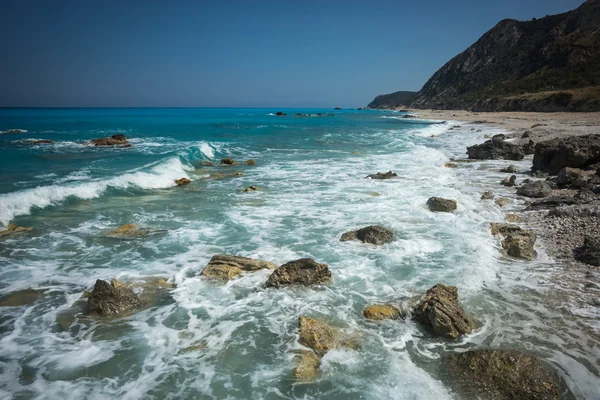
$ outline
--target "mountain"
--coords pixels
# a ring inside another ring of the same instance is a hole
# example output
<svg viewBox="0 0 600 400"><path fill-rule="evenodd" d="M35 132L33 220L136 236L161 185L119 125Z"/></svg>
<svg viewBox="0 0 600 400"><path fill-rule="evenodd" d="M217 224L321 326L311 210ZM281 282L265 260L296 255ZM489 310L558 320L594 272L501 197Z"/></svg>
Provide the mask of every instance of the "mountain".
<svg viewBox="0 0 600 400"><path fill-rule="evenodd" d="M527 21L507 19L500 22L466 50L452 59L436 72L416 95L409 106L416 108L452 109L470 109L474 111L600 111L600 0L588 0L576 9L565 13Z"/></svg>
<svg viewBox="0 0 600 400"><path fill-rule="evenodd" d="M378 109L391 109L411 103L417 92L405 91L399 91L390 94L386 94L377 96L372 102L368 104L367 108Z"/></svg>

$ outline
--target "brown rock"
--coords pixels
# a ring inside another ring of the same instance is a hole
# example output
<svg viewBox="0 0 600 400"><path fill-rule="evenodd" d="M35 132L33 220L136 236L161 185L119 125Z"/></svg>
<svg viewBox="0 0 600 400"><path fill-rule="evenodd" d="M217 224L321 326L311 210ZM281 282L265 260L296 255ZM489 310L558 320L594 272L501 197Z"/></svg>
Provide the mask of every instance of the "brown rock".
<svg viewBox="0 0 600 400"><path fill-rule="evenodd" d="M313 351L307 350L303 350L299 352L300 358L297 365L294 370L293 375L295 380L303 382L309 382L315 380L318 376L318 372L320 364L320 357L316 355Z"/></svg>
<svg viewBox="0 0 600 400"><path fill-rule="evenodd" d="M451 339L455 339L463 334L470 333L475 328L475 324L463 311L458 302L458 289L453 286L446 286L439 283L428 290L425 297L413 310L413 319L423 325L431 327L437 335Z"/></svg>
<svg viewBox="0 0 600 400"><path fill-rule="evenodd" d="M296 284L307 285L328 283L331 279L331 274L328 265L316 263L312 258L303 258L289 262L279 267L271 274L266 283L266 287L280 288L287 285Z"/></svg>
<svg viewBox="0 0 600 400"><path fill-rule="evenodd" d="M127 139L121 134L117 134L110 137L95 139L91 139L90 143L95 146L118 146L123 145L123 146L127 145L131 146Z"/></svg>
<svg viewBox="0 0 600 400"><path fill-rule="evenodd" d="M380 305L376 304L376 305L369 306L364 309L363 315L366 319L375 320L397 319L401 318L401 314L400 310L393 306L389 305Z"/></svg>
<svg viewBox="0 0 600 400"><path fill-rule="evenodd" d="M34 303L44 292L44 290L29 289L26 289L14 292L13 292L3 296L0 299L0 307L14 307L19 306L30 305Z"/></svg>
<svg viewBox="0 0 600 400"><path fill-rule="evenodd" d="M506 198L497 198L495 201L495 202L499 207L503 207L508 204L512 204L514 202L510 199Z"/></svg>
<svg viewBox="0 0 600 400"><path fill-rule="evenodd" d="M481 197L481 200L490 200L494 199L494 193L491 191L487 191L483 193Z"/></svg>
<svg viewBox="0 0 600 400"><path fill-rule="evenodd" d="M300 332L299 343L310 348L320 357L324 355L329 351L337 347L340 343L338 330L329 326L323 321L308 317L302 316L299 319L299 326Z"/></svg>
<svg viewBox="0 0 600 400"><path fill-rule="evenodd" d="M246 164L249 165L256 165L256 162L252 159L250 159L246 161Z"/></svg>
<svg viewBox="0 0 600 400"><path fill-rule="evenodd" d="M375 174L368 175L364 178L368 178L376 180L382 180L395 178L398 176L397 174L392 172L393 171L389 171L385 173L378 172Z"/></svg>
<svg viewBox="0 0 600 400"><path fill-rule="evenodd" d="M427 205L430 211L437 212L449 212L453 211L457 209L457 202L454 200L446 199L438 197L432 197L427 200Z"/></svg>
<svg viewBox="0 0 600 400"><path fill-rule="evenodd" d="M502 242L503 252L509 256L526 260L531 260L538 256L534 248L536 236L532 231L524 229L516 225L497 223L491 223L491 231L493 235L499 234L505 237Z"/></svg>
<svg viewBox="0 0 600 400"><path fill-rule="evenodd" d="M179 187L187 185L191 183L191 180L187 178L183 177L185 178L182 178L175 180L175 184Z"/></svg>
<svg viewBox="0 0 600 400"><path fill-rule="evenodd" d="M235 163L235 161L231 158L225 158L221 160L221 164L224 165L234 165Z"/></svg>
<svg viewBox="0 0 600 400"><path fill-rule="evenodd" d="M109 283L103 280L97 280L93 290L88 297L88 311L90 315L97 315L103 317L109 317L116 316L128 313L134 310L142 305L141 301L131 288L114 279Z"/></svg>
<svg viewBox="0 0 600 400"><path fill-rule="evenodd" d="M11 235L23 233L32 231L35 229L31 227L28 228L20 227L13 223L9 223L7 227L7 229L0 231L0 238L3 238Z"/></svg>
<svg viewBox="0 0 600 400"><path fill-rule="evenodd" d="M518 223L525 221L523 219L523 218L516 214L508 214L505 216L505 220L509 222Z"/></svg>
<svg viewBox="0 0 600 400"><path fill-rule="evenodd" d="M270 262L256 259L227 255L214 255L199 275L207 278L223 280L230 280L242 274L243 271L250 272L257 271L263 269L275 269L276 265Z"/></svg>
<svg viewBox="0 0 600 400"><path fill-rule="evenodd" d="M155 233L162 232L159 230L149 229L140 227L135 224L127 224L109 231L105 233L106 238L107 237L122 239L128 239L145 238Z"/></svg>
<svg viewBox="0 0 600 400"><path fill-rule="evenodd" d="M259 187L255 186L251 186L249 187L245 189L244 188L244 192L250 192L262 190Z"/></svg>
<svg viewBox="0 0 600 400"><path fill-rule="evenodd" d="M445 165L444 166L448 168L457 168L457 165L453 163L445 163Z"/></svg>
<svg viewBox="0 0 600 400"><path fill-rule="evenodd" d="M47 139L41 139L39 140L30 140L29 143L33 145L46 144L53 144L54 142L54 141Z"/></svg>

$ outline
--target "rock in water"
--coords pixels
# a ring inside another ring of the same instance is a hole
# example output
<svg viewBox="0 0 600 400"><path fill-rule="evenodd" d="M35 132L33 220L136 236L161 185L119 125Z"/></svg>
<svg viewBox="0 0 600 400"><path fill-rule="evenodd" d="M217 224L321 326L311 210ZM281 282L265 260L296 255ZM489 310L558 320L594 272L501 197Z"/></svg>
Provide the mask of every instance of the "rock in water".
<svg viewBox="0 0 600 400"><path fill-rule="evenodd" d="M183 177L185 178L181 178L174 181L177 186L179 187L187 185L191 183L191 180L187 178Z"/></svg>
<svg viewBox="0 0 600 400"><path fill-rule="evenodd" d="M378 320L397 319L401 318L401 313L399 309L393 306L389 305L373 305L365 308L363 312L363 316L367 319L374 320Z"/></svg>
<svg viewBox="0 0 600 400"><path fill-rule="evenodd" d="M214 255L199 275L209 278L224 280L230 280L240 275L245 271L251 272L263 269L275 269L276 265L270 262L261 260L235 256L227 255Z"/></svg>
<svg viewBox="0 0 600 400"><path fill-rule="evenodd" d="M367 175L366 178L374 179L379 180L390 179L395 178L398 176L397 174L392 172L393 171L389 171L385 173L378 172L375 174Z"/></svg>
<svg viewBox="0 0 600 400"><path fill-rule="evenodd" d="M491 191L487 191L483 193L481 197L481 200L490 200L494 199L494 193Z"/></svg>
<svg viewBox="0 0 600 400"><path fill-rule="evenodd" d="M318 371L320 364L320 357L312 351L308 350L303 350L299 352L300 358L297 365L294 370L293 375L295 380L303 382L309 382L315 380L318 376Z"/></svg>
<svg viewBox="0 0 600 400"><path fill-rule="evenodd" d="M447 199L436 197L432 197L427 200L427 205L430 211L437 212L449 212L453 211L457 209L457 202L454 200Z"/></svg>
<svg viewBox="0 0 600 400"><path fill-rule="evenodd" d="M521 148L523 152L525 155L529 155L534 154L535 150L535 142L532 140L528 140L530 141L526 143L521 146Z"/></svg>
<svg viewBox="0 0 600 400"><path fill-rule="evenodd" d="M235 161L231 158L225 158L221 160L221 164L224 165L234 165L235 163Z"/></svg>
<svg viewBox="0 0 600 400"><path fill-rule="evenodd" d="M7 229L0 231L0 238L2 238L15 234L23 233L32 231L35 229L31 227L28 228L20 227L13 223L9 223L7 227Z"/></svg>
<svg viewBox="0 0 600 400"><path fill-rule="evenodd" d="M291 261L279 267L271 274L266 283L266 287L272 287L279 288L286 285L295 284L307 285L318 284L323 284L329 282L331 278L331 273L327 264L322 264L316 263L312 258L304 258L293 261Z"/></svg>
<svg viewBox="0 0 600 400"><path fill-rule="evenodd" d="M500 172L509 173L513 174L517 173L517 169L516 166L511 164L507 167L500 170Z"/></svg>
<svg viewBox="0 0 600 400"><path fill-rule="evenodd" d="M526 230L516 225L500 223L491 223L491 233L494 235L500 234L505 237L501 244L506 255L517 258L527 260L532 260L538 255L534 249L536 239L536 235L530 230Z"/></svg>
<svg viewBox="0 0 600 400"><path fill-rule="evenodd" d="M517 160L521 160L525 157L518 145L504 141L504 140L496 137L497 135L492 139L487 141L482 144L467 147L467 154L470 159L494 159Z"/></svg>
<svg viewBox="0 0 600 400"><path fill-rule="evenodd" d="M309 317L301 316L299 319L299 328L300 332L299 343L310 348L320 357L339 345L339 340L337 330L329 326L323 322Z"/></svg>
<svg viewBox="0 0 600 400"><path fill-rule="evenodd" d="M394 236L393 231L387 228L380 226L369 226L355 231L348 232L343 234L339 241L360 240L364 243L368 243L376 245L380 245L394 241Z"/></svg>
<svg viewBox="0 0 600 400"><path fill-rule="evenodd" d="M149 236L154 233L161 232L157 230L142 228L135 224L127 224L117 228L116 228L105 233L106 237L121 239L130 239L145 238Z"/></svg>
<svg viewBox="0 0 600 400"><path fill-rule="evenodd" d="M124 135L120 134L116 134L106 138L93 139L89 142L95 146L130 146L130 144Z"/></svg>
<svg viewBox="0 0 600 400"><path fill-rule="evenodd" d="M552 174L558 174L564 167L581 168L600 162L600 135L591 135L563 137L541 142L536 144L533 161L532 172L540 171Z"/></svg>
<svg viewBox="0 0 600 400"><path fill-rule="evenodd" d="M13 307L33 304L43 294L45 290L26 289L10 293L9 293L0 298L0 307Z"/></svg>
<svg viewBox="0 0 600 400"><path fill-rule="evenodd" d="M428 290L425 297L413 310L413 318L422 325L431 327L435 334L451 339L455 339L461 335L472 332L475 328L475 324L463 311L458 302L458 289L453 286L446 286L441 284L437 284Z"/></svg>
<svg viewBox="0 0 600 400"><path fill-rule="evenodd" d="M256 161L252 159L250 159L246 161L246 164L249 165L256 165Z"/></svg>
<svg viewBox="0 0 600 400"><path fill-rule="evenodd" d="M446 163L445 164L444 166L448 168L457 168L457 165L453 163L448 163L450 162Z"/></svg>
<svg viewBox="0 0 600 400"><path fill-rule="evenodd" d="M130 287L114 279L109 283L103 280L97 280L93 289L88 298L88 310L89 314L105 317L109 317L121 315L132 311L141 306L142 302Z"/></svg>
<svg viewBox="0 0 600 400"><path fill-rule="evenodd" d="M514 350L489 349L473 350L448 356L444 360L454 383L461 387L461 391L468 392L466 398L481 398L497 400L559 400L561 382L556 372L534 357Z"/></svg>
<svg viewBox="0 0 600 400"><path fill-rule="evenodd" d="M525 184L518 189L517 194L528 197L536 198L540 198L548 196L552 193L552 189L546 182L542 181L536 181Z"/></svg>
<svg viewBox="0 0 600 400"><path fill-rule="evenodd" d="M596 266L600 266L600 238L588 236L586 236L584 240L584 245L574 250L575 259L581 262L592 265Z"/></svg>
<svg viewBox="0 0 600 400"><path fill-rule="evenodd" d="M508 187L512 187L516 186L516 175L512 175L509 179L509 177L505 178L504 179L501 183L503 185Z"/></svg>

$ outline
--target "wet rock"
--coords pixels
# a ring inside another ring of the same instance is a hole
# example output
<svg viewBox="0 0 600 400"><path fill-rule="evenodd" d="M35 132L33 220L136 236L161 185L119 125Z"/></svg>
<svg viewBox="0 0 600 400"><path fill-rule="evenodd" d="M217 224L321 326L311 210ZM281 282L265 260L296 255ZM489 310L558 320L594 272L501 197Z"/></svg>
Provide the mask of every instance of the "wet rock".
<svg viewBox="0 0 600 400"><path fill-rule="evenodd" d="M9 223L7 227L7 229L3 230L0 231L0 238L4 238L13 235L29 232L34 230L34 228L30 227L28 228L20 227L13 223Z"/></svg>
<svg viewBox="0 0 600 400"><path fill-rule="evenodd" d="M516 214L508 214L505 216L505 220L512 223L519 223L524 222L523 218Z"/></svg>
<svg viewBox="0 0 600 400"><path fill-rule="evenodd" d="M277 116L286 116L287 114L280 111L279 111L274 114Z"/></svg>
<svg viewBox="0 0 600 400"><path fill-rule="evenodd" d="M203 161L202 164L204 166L215 166L215 163L213 162L207 161Z"/></svg>
<svg viewBox="0 0 600 400"><path fill-rule="evenodd" d="M394 236L393 231L387 228L380 226L369 226L355 231L348 232L343 234L340 240L341 241L359 240L364 243L368 243L376 245L380 245L394 241Z"/></svg>
<svg viewBox="0 0 600 400"><path fill-rule="evenodd" d="M179 187L187 185L191 183L191 180L187 178L183 177L185 178L181 178L174 181L177 186Z"/></svg>
<svg viewBox="0 0 600 400"><path fill-rule="evenodd" d="M304 258L289 262L279 267L271 274L266 283L266 287L280 288L287 285L296 284L307 285L328 283L331 279L331 273L327 264L320 264L309 258Z"/></svg>
<svg viewBox="0 0 600 400"><path fill-rule="evenodd" d="M546 182L542 181L536 181L524 184L518 189L517 194L520 195L533 198L540 198L549 196L552 192L552 188Z"/></svg>
<svg viewBox="0 0 600 400"><path fill-rule="evenodd" d="M579 261L587 264L596 266L600 266L600 238L596 237L589 236L585 236L584 245L574 250L574 255L575 259Z"/></svg>
<svg viewBox="0 0 600 400"><path fill-rule="evenodd" d="M32 289L25 289L20 291L12 292L0 297L0 307L14 307L34 304L37 300L46 290Z"/></svg>
<svg viewBox="0 0 600 400"><path fill-rule="evenodd" d="M504 178L501 184L508 187L512 187L516 186L516 175L511 175L513 176Z"/></svg>
<svg viewBox="0 0 600 400"><path fill-rule="evenodd" d="M255 186L251 186L249 187L244 189L244 192L250 192L262 190L259 187Z"/></svg>
<svg viewBox="0 0 600 400"><path fill-rule="evenodd" d="M132 288L114 279L109 283L103 280L97 280L93 289L88 298L88 311L90 315L97 315L103 317L110 317L125 314L131 312L143 304Z"/></svg>
<svg viewBox="0 0 600 400"><path fill-rule="evenodd" d="M392 172L393 171L389 171L386 173L377 172L376 174L372 174L365 177L367 178L375 179L379 180L396 178L398 176L397 174Z"/></svg>
<svg viewBox="0 0 600 400"><path fill-rule="evenodd" d="M309 317L301 316L299 319L299 328L300 332L299 339L299 343L304 346L311 348L320 358L329 351L337 347L340 340L338 330L329 326L322 321Z"/></svg>
<svg viewBox="0 0 600 400"><path fill-rule="evenodd" d="M521 138L523 138L523 139L531 137L531 135L534 133L531 131L526 131L522 134Z"/></svg>
<svg viewBox="0 0 600 400"><path fill-rule="evenodd" d="M389 305L379 305L377 304L366 307L363 312L363 316L367 319L374 320L378 320L397 319L401 318L401 313L399 309L393 306Z"/></svg>
<svg viewBox="0 0 600 400"><path fill-rule="evenodd" d="M488 349L472 350L451 355L445 358L444 362L452 377L453 383L461 386L461 391L467 391L465 398L481 398L497 400L544 400L561 399L560 392L561 382L556 372L534 357L515 350Z"/></svg>
<svg viewBox="0 0 600 400"><path fill-rule="evenodd" d="M27 130L21 129L10 129L4 132L0 132L0 133L4 133L8 134L13 133L27 133Z"/></svg>
<svg viewBox="0 0 600 400"><path fill-rule="evenodd" d="M533 140L529 140L529 141L521 146L521 148L522 150L525 155L530 155L535 153L535 143Z"/></svg>
<svg viewBox="0 0 600 400"><path fill-rule="evenodd" d="M490 200L494 199L494 193L491 191L487 191L483 193L481 197L481 200Z"/></svg>
<svg viewBox="0 0 600 400"><path fill-rule="evenodd" d="M314 380L318 377L321 358L312 351L308 350L303 350L299 352L300 358L296 367L293 372L293 376L296 381L305 382L309 382Z"/></svg>
<svg viewBox="0 0 600 400"><path fill-rule="evenodd" d="M504 207L505 205L512 204L513 202L511 199L507 198L498 198L496 199L495 200L495 204L499 206L500 207Z"/></svg>
<svg viewBox="0 0 600 400"><path fill-rule="evenodd" d="M524 158L524 155L520 148L515 144L496 138L500 135L495 135L492 139L487 141L482 144L467 147L467 154L470 159L495 159L516 160L520 160Z"/></svg>
<svg viewBox="0 0 600 400"><path fill-rule="evenodd" d="M123 134L117 134L110 137L94 139L91 140L90 143L95 146L126 146L130 144L126 138Z"/></svg>
<svg viewBox="0 0 600 400"><path fill-rule="evenodd" d="M223 158L220 163L223 165L234 165L235 163L235 161L231 158Z"/></svg>
<svg viewBox="0 0 600 400"><path fill-rule="evenodd" d="M457 168L457 165L453 163L445 163L444 166L448 168Z"/></svg>
<svg viewBox="0 0 600 400"><path fill-rule="evenodd" d="M54 144L54 141L47 139L41 139L39 140L32 140L28 141L28 143L33 145L46 144Z"/></svg>
<svg viewBox="0 0 600 400"><path fill-rule="evenodd" d="M513 174L517 173L517 168L516 166L511 164L507 167L500 170L500 172L506 173L510 173Z"/></svg>
<svg viewBox="0 0 600 400"><path fill-rule="evenodd" d="M540 171L552 174L558 174L564 167L581 168L600 162L600 135L586 135L584 136L573 136L557 138L542 142L536 144L533 161L532 172Z"/></svg>
<svg viewBox="0 0 600 400"><path fill-rule="evenodd" d="M252 159L250 159L246 161L246 164L249 165L256 165L256 161Z"/></svg>
<svg viewBox="0 0 600 400"><path fill-rule="evenodd" d="M276 265L267 261L243 257L218 254L220 255L214 255L199 275L208 278L222 280L231 280L245 272L252 272L264 269L275 269Z"/></svg>
<svg viewBox="0 0 600 400"><path fill-rule="evenodd" d="M430 197L426 203L430 211L437 212L451 212L457 209L457 202L454 200L437 197Z"/></svg>
<svg viewBox="0 0 600 400"><path fill-rule="evenodd" d="M504 254L511 257L527 260L532 260L538 255L534 249L536 239L536 235L530 230L524 229L516 225L499 223L491 223L491 231L492 235L502 235L504 238L502 242L502 246Z"/></svg>
<svg viewBox="0 0 600 400"><path fill-rule="evenodd" d="M127 224L109 231L104 234L104 236L112 238L123 239L128 239L145 238L149 236L161 232L165 232L162 230L150 229L146 228L142 228L135 224Z"/></svg>
<svg viewBox="0 0 600 400"><path fill-rule="evenodd" d="M464 312L458 302L458 289L453 286L446 286L441 284L437 284L428 290L424 298L413 310L413 319L425 326L431 327L436 335L451 339L457 339L460 335L472 332L475 328L475 324Z"/></svg>

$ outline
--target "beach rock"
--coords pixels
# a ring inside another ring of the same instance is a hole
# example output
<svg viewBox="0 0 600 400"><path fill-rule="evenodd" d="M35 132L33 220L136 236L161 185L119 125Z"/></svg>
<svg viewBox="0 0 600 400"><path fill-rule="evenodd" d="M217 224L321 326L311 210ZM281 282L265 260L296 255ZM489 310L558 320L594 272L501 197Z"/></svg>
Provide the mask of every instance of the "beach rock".
<svg viewBox="0 0 600 400"><path fill-rule="evenodd" d="M535 143L533 140L529 140L529 141L521 146L521 148L522 150L525 155L530 155L535 153Z"/></svg>
<svg viewBox="0 0 600 400"><path fill-rule="evenodd" d="M524 222L524 219L518 215L516 214L508 214L505 216L505 220L508 222L515 223L519 223Z"/></svg>
<svg viewBox="0 0 600 400"><path fill-rule="evenodd" d="M511 164L507 167L500 170L500 172L507 173L509 173L514 174L518 172L516 166Z"/></svg>
<svg viewBox="0 0 600 400"><path fill-rule="evenodd" d="M527 260L532 260L538 255L534 249L536 239L536 235L530 230L524 229L516 225L500 223L491 223L491 231L492 235L502 235L504 238L502 242L503 254L516 258Z"/></svg>
<svg viewBox="0 0 600 400"><path fill-rule="evenodd" d="M561 137L536 144L533 161L532 172L538 171L538 170L552 174L558 174L564 167L581 168L600 162L600 135L595 135Z"/></svg>
<svg viewBox="0 0 600 400"><path fill-rule="evenodd" d="M451 212L457 209L457 202L454 200L437 197L430 197L426 203L430 211L437 212Z"/></svg>
<svg viewBox="0 0 600 400"><path fill-rule="evenodd" d="M145 238L149 236L154 233L161 232L158 230L149 229L145 228L142 228L135 224L127 224L111 230L105 233L104 236L112 238L124 239L128 239Z"/></svg>
<svg viewBox="0 0 600 400"><path fill-rule="evenodd" d="M223 165L234 165L235 163L235 161L231 158L223 158L220 163Z"/></svg>
<svg viewBox="0 0 600 400"><path fill-rule="evenodd" d="M398 176L397 174L392 172L393 171L389 171L386 173L377 172L376 174L367 175L366 178L376 179L380 180L387 179L395 178Z"/></svg>
<svg viewBox="0 0 600 400"><path fill-rule="evenodd" d="M41 139L39 140L32 140L28 141L28 143L33 145L46 144L54 144L54 141L47 139Z"/></svg>
<svg viewBox="0 0 600 400"><path fill-rule="evenodd" d="M401 318L401 313L399 309L393 306L389 305L379 305L377 304L366 307L363 312L363 316L367 319L374 320L378 320L397 319Z"/></svg>
<svg viewBox="0 0 600 400"><path fill-rule="evenodd" d="M276 265L270 262L261 260L243 257L218 254L220 255L214 255L209 262L201 272L200 275L208 278L222 280L231 280L245 272L252 272L264 269L275 269Z"/></svg>
<svg viewBox="0 0 600 400"><path fill-rule="evenodd" d="M131 145L123 134L117 134L110 137L94 139L91 140L90 143L95 146L118 146Z"/></svg>
<svg viewBox="0 0 600 400"><path fill-rule="evenodd" d="M497 141L504 141L506 138L507 137L503 134L497 134L492 136L492 140Z"/></svg>
<svg viewBox="0 0 600 400"><path fill-rule="evenodd" d="M481 197L481 200L492 200L494 197L494 193L491 191L487 191L483 193Z"/></svg>
<svg viewBox="0 0 600 400"><path fill-rule="evenodd" d="M457 165L453 163L445 163L444 166L448 168L457 168Z"/></svg>
<svg viewBox="0 0 600 400"><path fill-rule="evenodd" d="M498 198L496 199L495 200L495 204L499 206L500 207L504 207L505 205L512 204L513 202L511 199L507 198Z"/></svg>
<svg viewBox="0 0 600 400"><path fill-rule="evenodd" d="M250 159L246 161L246 164L249 165L256 165L256 161L252 159Z"/></svg>
<svg viewBox="0 0 600 400"><path fill-rule="evenodd" d="M559 389L561 385L560 379L556 372L536 358L515 350L493 349L480 349L453 354L444 358L444 363L452 377L452 380L468 392L464 398L481 398L497 400L557 400L561 398Z"/></svg>
<svg viewBox="0 0 600 400"><path fill-rule="evenodd" d="M0 298L0 307L14 307L34 304L37 300L46 290L32 289L25 289L10 293L5 295Z"/></svg>
<svg viewBox="0 0 600 400"><path fill-rule="evenodd" d="M303 350L299 352L300 358L296 367L293 372L293 376L296 381L305 382L309 382L314 380L318 377L319 369L321 358L312 351L308 350Z"/></svg>
<svg viewBox="0 0 600 400"><path fill-rule="evenodd" d="M244 189L244 192L251 192L261 190L259 187L255 186L251 186L249 187Z"/></svg>
<svg viewBox="0 0 600 400"><path fill-rule="evenodd" d="M185 178L181 178L174 181L177 186L179 187L187 185L191 183L191 180L187 178L183 177Z"/></svg>
<svg viewBox="0 0 600 400"><path fill-rule="evenodd" d="M498 139L494 139L499 135L495 135L492 139L487 141L482 144L467 147L467 154L470 159L495 159L516 160L520 160L524 158L524 155L520 148L515 144Z"/></svg>
<svg viewBox="0 0 600 400"><path fill-rule="evenodd" d="M358 230L345 233L341 237L340 241L360 240L364 243L368 243L376 245L380 245L394 241L394 236L393 231L387 228L380 226L368 226Z"/></svg>
<svg viewBox="0 0 600 400"><path fill-rule="evenodd" d="M12 235L24 233L29 232L34 230L34 228L30 227L28 228L20 227L13 223L9 223L6 229L0 231L0 238L4 238Z"/></svg>
<svg viewBox="0 0 600 400"><path fill-rule="evenodd" d="M600 266L600 238L596 237L589 236L585 236L584 245L574 250L574 255L575 259L581 262L592 265L596 266Z"/></svg>
<svg viewBox="0 0 600 400"><path fill-rule="evenodd" d="M540 198L549 196L552 192L552 188L546 182L542 181L536 181L524 184L518 189L517 194L520 195L533 198Z"/></svg>
<svg viewBox="0 0 600 400"><path fill-rule="evenodd" d="M423 300L413 308L413 319L425 326L431 327L436 335L451 339L457 339L460 335L472 332L475 328L475 324L464 312L458 302L458 289L453 286L446 286L441 284L437 284L428 290Z"/></svg>
<svg viewBox="0 0 600 400"><path fill-rule="evenodd" d="M340 340L338 330L329 326L323 321L308 317L300 316L299 321L299 343L304 346L311 348L320 358L329 351L337 347Z"/></svg>
<svg viewBox="0 0 600 400"><path fill-rule="evenodd" d="M508 187L512 187L516 186L516 175L511 175L513 176L504 178L501 184Z"/></svg>
<svg viewBox="0 0 600 400"><path fill-rule="evenodd" d="M109 283L103 280L97 280L93 289L88 298L88 311L90 315L97 315L103 317L111 317L121 315L132 311L141 306L142 303L131 287L114 279Z"/></svg>
<svg viewBox="0 0 600 400"><path fill-rule="evenodd" d="M534 133L531 131L526 131L522 134L521 138L523 139L531 137L531 135Z"/></svg>
<svg viewBox="0 0 600 400"><path fill-rule="evenodd" d="M595 171L586 171L576 168L565 167L559 171L556 181L556 184L560 187L570 186L577 188L587 187L589 183L596 181L594 175Z"/></svg>
<svg viewBox="0 0 600 400"><path fill-rule="evenodd" d="M321 284L328 283L331 279L331 273L327 264L320 264L309 258L303 258L293 261L291 261L279 267L271 274L266 283L266 287L280 288L287 285L296 284L306 285Z"/></svg>

